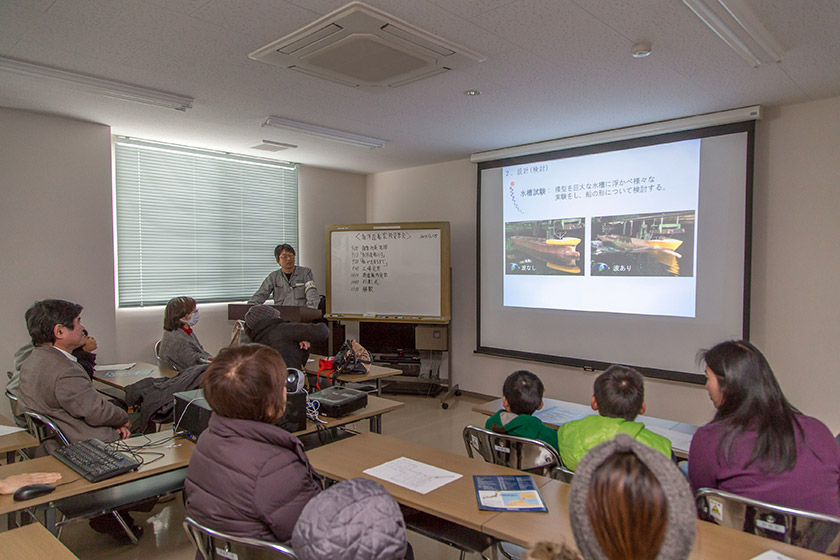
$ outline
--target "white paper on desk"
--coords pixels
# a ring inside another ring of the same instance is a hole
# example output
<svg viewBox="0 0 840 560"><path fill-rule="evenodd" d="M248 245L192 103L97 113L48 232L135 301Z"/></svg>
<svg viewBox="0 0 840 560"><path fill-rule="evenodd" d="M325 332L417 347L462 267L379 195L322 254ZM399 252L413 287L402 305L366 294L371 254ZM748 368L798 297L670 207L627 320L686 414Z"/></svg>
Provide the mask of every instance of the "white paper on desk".
<svg viewBox="0 0 840 560"><path fill-rule="evenodd" d="M133 363L118 364L102 365L95 365L95 371L110 371L127 370L135 366L137 364L133 362Z"/></svg>
<svg viewBox="0 0 840 560"><path fill-rule="evenodd" d="M24 428L13 426L4 426L0 425L0 436L3 436L23 431L25 431Z"/></svg>
<svg viewBox="0 0 840 560"><path fill-rule="evenodd" d="M663 436L670 440L674 450L682 451L687 453L689 451L691 442L694 434L687 434L668 429L663 429L653 426L646 426L646 428L655 433Z"/></svg>
<svg viewBox="0 0 840 560"><path fill-rule="evenodd" d="M773 551L766 551L756 556L749 560L795 560L792 558L777 552Z"/></svg>
<svg viewBox="0 0 840 560"><path fill-rule="evenodd" d="M443 486L462 477L462 475L439 468L404 457L400 457L377 466L364 470L364 473L419 493L424 494Z"/></svg>
<svg viewBox="0 0 840 560"><path fill-rule="evenodd" d="M570 421L581 419L588 415L588 414L578 411L558 406L554 406L546 409L535 412L534 416L538 418L545 423L558 426ZM590 414L594 414L594 411L590 411Z"/></svg>

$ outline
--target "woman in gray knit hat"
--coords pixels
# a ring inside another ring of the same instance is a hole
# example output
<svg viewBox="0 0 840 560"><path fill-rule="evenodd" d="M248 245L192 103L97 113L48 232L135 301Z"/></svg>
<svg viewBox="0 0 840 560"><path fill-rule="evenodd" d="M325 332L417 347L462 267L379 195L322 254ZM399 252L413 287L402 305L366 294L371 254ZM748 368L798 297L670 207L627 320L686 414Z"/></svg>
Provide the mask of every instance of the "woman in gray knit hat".
<svg viewBox="0 0 840 560"><path fill-rule="evenodd" d="M696 509L688 483L676 466L662 454L624 434L619 434L614 440L595 446L582 460L573 479L569 504L571 523L577 547L586 560L681 560L687 558L692 548L696 530Z"/></svg>

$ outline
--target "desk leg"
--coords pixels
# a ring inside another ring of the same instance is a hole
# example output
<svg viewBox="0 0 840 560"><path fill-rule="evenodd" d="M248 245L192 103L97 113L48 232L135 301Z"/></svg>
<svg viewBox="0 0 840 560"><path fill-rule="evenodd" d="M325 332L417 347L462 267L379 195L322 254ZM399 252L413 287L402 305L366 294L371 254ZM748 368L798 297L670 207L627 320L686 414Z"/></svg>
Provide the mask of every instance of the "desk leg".
<svg viewBox="0 0 840 560"><path fill-rule="evenodd" d="M47 506L44 513L44 524L46 529L51 533L57 537L56 520L56 508L52 506Z"/></svg>
<svg viewBox="0 0 840 560"><path fill-rule="evenodd" d="M17 513L11 512L7 514L7 525L8 531L18 527L17 518ZM16 459L16 451L8 451L6 454L6 464L13 464Z"/></svg>
<svg viewBox="0 0 840 560"><path fill-rule="evenodd" d="M376 433L381 433L381 414L371 417L369 421L370 425L370 431Z"/></svg>
<svg viewBox="0 0 840 560"><path fill-rule="evenodd" d="M382 378L377 378L376 381L376 393L378 397L382 397Z"/></svg>

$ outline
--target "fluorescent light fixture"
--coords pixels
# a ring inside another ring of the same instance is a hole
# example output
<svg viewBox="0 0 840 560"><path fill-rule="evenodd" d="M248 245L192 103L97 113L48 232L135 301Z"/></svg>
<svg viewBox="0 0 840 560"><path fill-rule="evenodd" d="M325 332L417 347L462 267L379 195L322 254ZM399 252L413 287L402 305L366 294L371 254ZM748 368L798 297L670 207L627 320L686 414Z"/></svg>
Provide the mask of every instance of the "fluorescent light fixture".
<svg viewBox="0 0 840 560"><path fill-rule="evenodd" d="M291 170L297 169L297 164L289 162L243 155L224 151L192 147L169 143L119 136L115 136L114 144L134 147L141 149L178 154L189 154L199 157L224 161L236 161L253 165Z"/></svg>
<svg viewBox="0 0 840 560"><path fill-rule="evenodd" d="M780 62L784 53L784 49L780 44L768 31L748 6L744 0L681 0L688 7L731 48L755 68L764 63L775 63Z"/></svg>
<svg viewBox="0 0 840 560"><path fill-rule="evenodd" d="M599 144L661 134L760 119L761 115L761 107L757 105L737 109L657 122L587 134L475 153L470 156L470 162L478 163L513 157L542 153L582 146Z"/></svg>
<svg viewBox="0 0 840 560"><path fill-rule="evenodd" d="M365 148L374 149L383 147L386 141L379 139L346 132L274 116L269 116L264 122L262 126L266 126L284 129L308 135L327 139Z"/></svg>
<svg viewBox="0 0 840 560"><path fill-rule="evenodd" d="M183 111L192 107L193 99L188 97L134 85L104 79L93 76L5 57L0 57L0 70L27 76L56 80L63 84L112 98Z"/></svg>

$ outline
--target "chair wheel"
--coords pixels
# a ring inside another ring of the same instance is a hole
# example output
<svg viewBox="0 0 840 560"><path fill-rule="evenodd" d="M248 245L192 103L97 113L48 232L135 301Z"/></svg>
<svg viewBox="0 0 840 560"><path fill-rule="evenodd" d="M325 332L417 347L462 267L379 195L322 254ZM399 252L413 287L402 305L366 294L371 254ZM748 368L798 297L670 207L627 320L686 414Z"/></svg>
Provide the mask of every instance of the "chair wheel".
<svg viewBox="0 0 840 560"><path fill-rule="evenodd" d="M449 408L449 404L445 402L441 404L442 409L446 410L447 409Z"/></svg>
<svg viewBox="0 0 840 560"><path fill-rule="evenodd" d="M456 390L454 393L455 396L461 396L462 394L460 390Z"/></svg>

